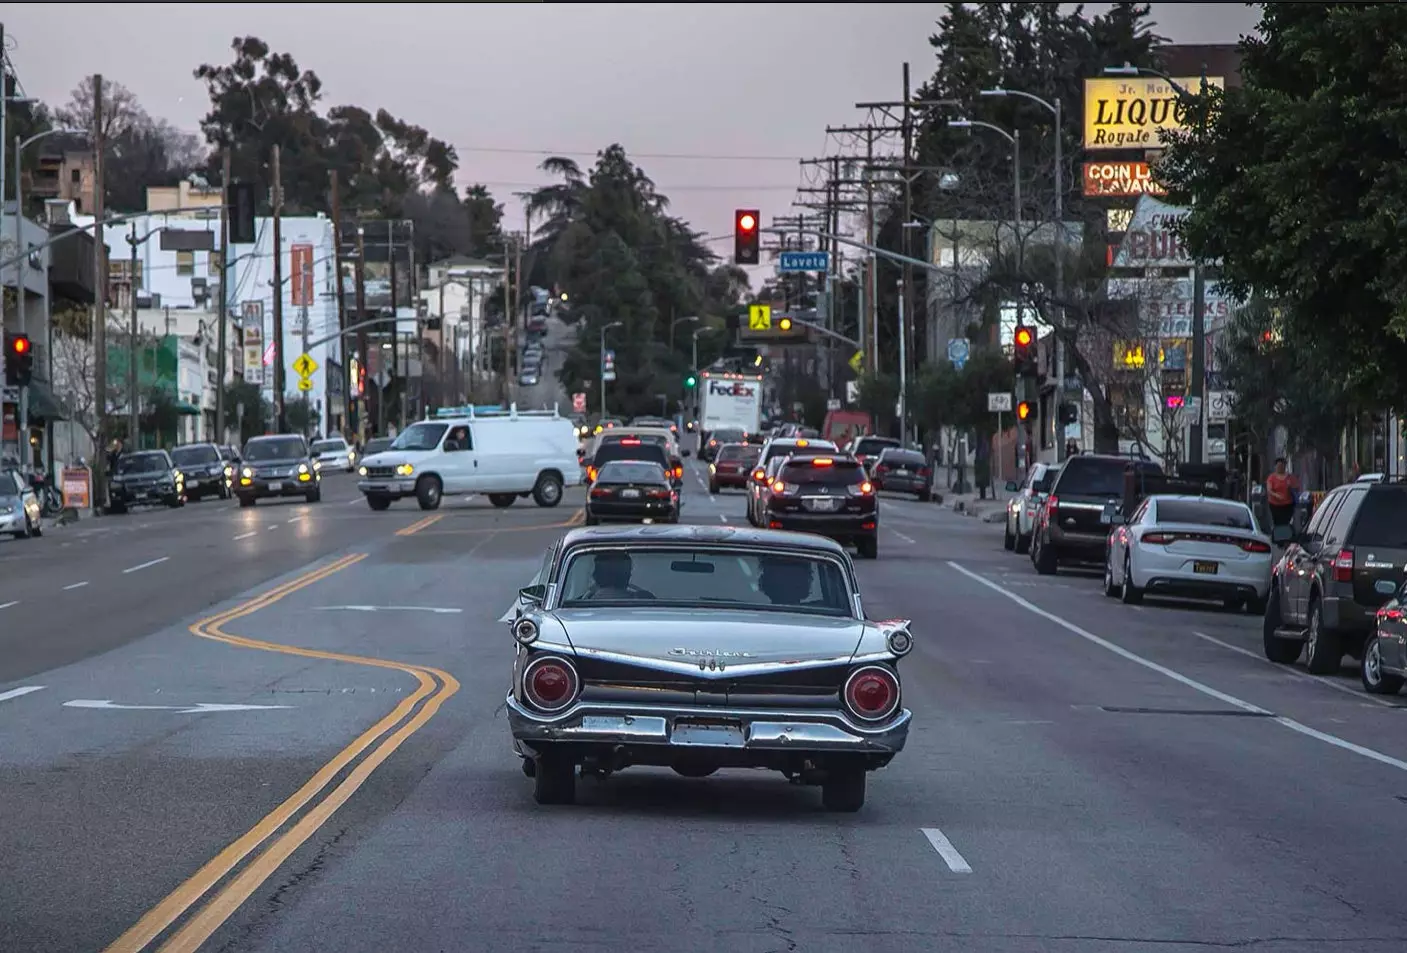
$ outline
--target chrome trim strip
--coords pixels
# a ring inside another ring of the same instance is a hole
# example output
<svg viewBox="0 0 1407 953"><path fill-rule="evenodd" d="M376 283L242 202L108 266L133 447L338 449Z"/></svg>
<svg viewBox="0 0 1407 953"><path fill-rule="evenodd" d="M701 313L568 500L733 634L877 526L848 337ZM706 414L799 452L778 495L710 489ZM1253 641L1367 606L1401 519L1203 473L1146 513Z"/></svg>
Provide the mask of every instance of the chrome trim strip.
<svg viewBox="0 0 1407 953"><path fill-rule="evenodd" d="M580 658L588 658L709 680L722 680L781 672L801 671L854 664L860 660L849 652L831 657L793 661L734 663L726 661L718 668L702 668L699 663L640 656L588 648L575 648L575 655ZM886 652L864 657L865 661L894 661L894 655ZM534 645L542 649L548 648L548 643L540 642Z"/></svg>

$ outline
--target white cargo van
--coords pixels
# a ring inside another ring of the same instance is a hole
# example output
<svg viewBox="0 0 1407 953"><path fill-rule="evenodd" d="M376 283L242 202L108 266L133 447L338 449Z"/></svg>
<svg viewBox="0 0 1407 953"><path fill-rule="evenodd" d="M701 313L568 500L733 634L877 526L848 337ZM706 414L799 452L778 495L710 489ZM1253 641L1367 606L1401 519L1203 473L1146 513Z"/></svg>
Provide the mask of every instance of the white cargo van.
<svg viewBox="0 0 1407 953"><path fill-rule="evenodd" d="M398 436L387 451L362 459L358 486L372 510L385 510L394 500L414 496L423 510L437 509L444 494L485 494L495 507L508 507L519 497L531 496L540 507L555 507L561 500L565 486L579 485L582 479L577 454L578 439L572 421L555 410L519 411L515 405L506 410L483 411L467 408L440 411L436 417L412 424Z"/></svg>

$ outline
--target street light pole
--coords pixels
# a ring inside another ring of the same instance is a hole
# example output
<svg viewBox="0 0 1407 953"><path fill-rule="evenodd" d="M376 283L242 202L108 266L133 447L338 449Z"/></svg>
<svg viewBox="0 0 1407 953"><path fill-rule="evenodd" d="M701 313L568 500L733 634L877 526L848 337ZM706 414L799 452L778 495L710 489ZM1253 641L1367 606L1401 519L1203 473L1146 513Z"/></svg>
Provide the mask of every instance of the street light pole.
<svg viewBox="0 0 1407 953"><path fill-rule="evenodd" d="M603 419L606 415L606 379L605 375L606 339L606 332L612 329L623 326L623 322L615 321L603 325L600 330L600 339L598 372L600 377L600 413Z"/></svg>

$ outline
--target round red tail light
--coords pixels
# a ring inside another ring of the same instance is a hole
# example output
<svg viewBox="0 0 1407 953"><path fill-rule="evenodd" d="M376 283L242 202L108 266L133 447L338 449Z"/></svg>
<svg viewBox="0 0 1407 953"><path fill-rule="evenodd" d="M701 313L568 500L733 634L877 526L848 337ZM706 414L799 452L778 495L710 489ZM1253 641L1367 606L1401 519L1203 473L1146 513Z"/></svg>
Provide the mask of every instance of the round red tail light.
<svg viewBox="0 0 1407 953"><path fill-rule="evenodd" d="M865 721L880 721L890 716L898 708L900 701L900 686L894 673L887 668L876 666L867 666L854 671L845 683L843 695L846 706L854 716Z"/></svg>
<svg viewBox="0 0 1407 953"><path fill-rule="evenodd" d="M523 691L528 702L535 708L548 713L562 710L572 704L578 693L579 680L575 668L567 660L553 656L543 656L529 663L523 674Z"/></svg>

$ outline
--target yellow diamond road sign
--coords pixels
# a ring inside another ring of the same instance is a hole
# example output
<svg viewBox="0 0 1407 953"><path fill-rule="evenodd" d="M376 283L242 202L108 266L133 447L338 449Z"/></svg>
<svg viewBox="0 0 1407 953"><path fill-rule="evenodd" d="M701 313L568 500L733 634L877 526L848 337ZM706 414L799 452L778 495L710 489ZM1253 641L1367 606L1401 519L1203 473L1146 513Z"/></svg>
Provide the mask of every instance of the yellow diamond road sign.
<svg viewBox="0 0 1407 953"><path fill-rule="evenodd" d="M864 356L863 350L857 350L849 361L849 365L855 373L859 373L861 369Z"/></svg>
<svg viewBox="0 0 1407 953"><path fill-rule="evenodd" d="M306 392L311 391L313 387L313 383L311 379L307 377L299 377L297 384L299 391Z"/></svg>
<svg viewBox="0 0 1407 953"><path fill-rule="evenodd" d="M771 306L766 304L754 304L749 306L749 329L753 331L765 331L770 330L772 325L771 314Z"/></svg>
<svg viewBox="0 0 1407 953"><path fill-rule="evenodd" d="M316 361L307 354L303 352L293 363L293 369L300 378L309 378L319 367Z"/></svg>

